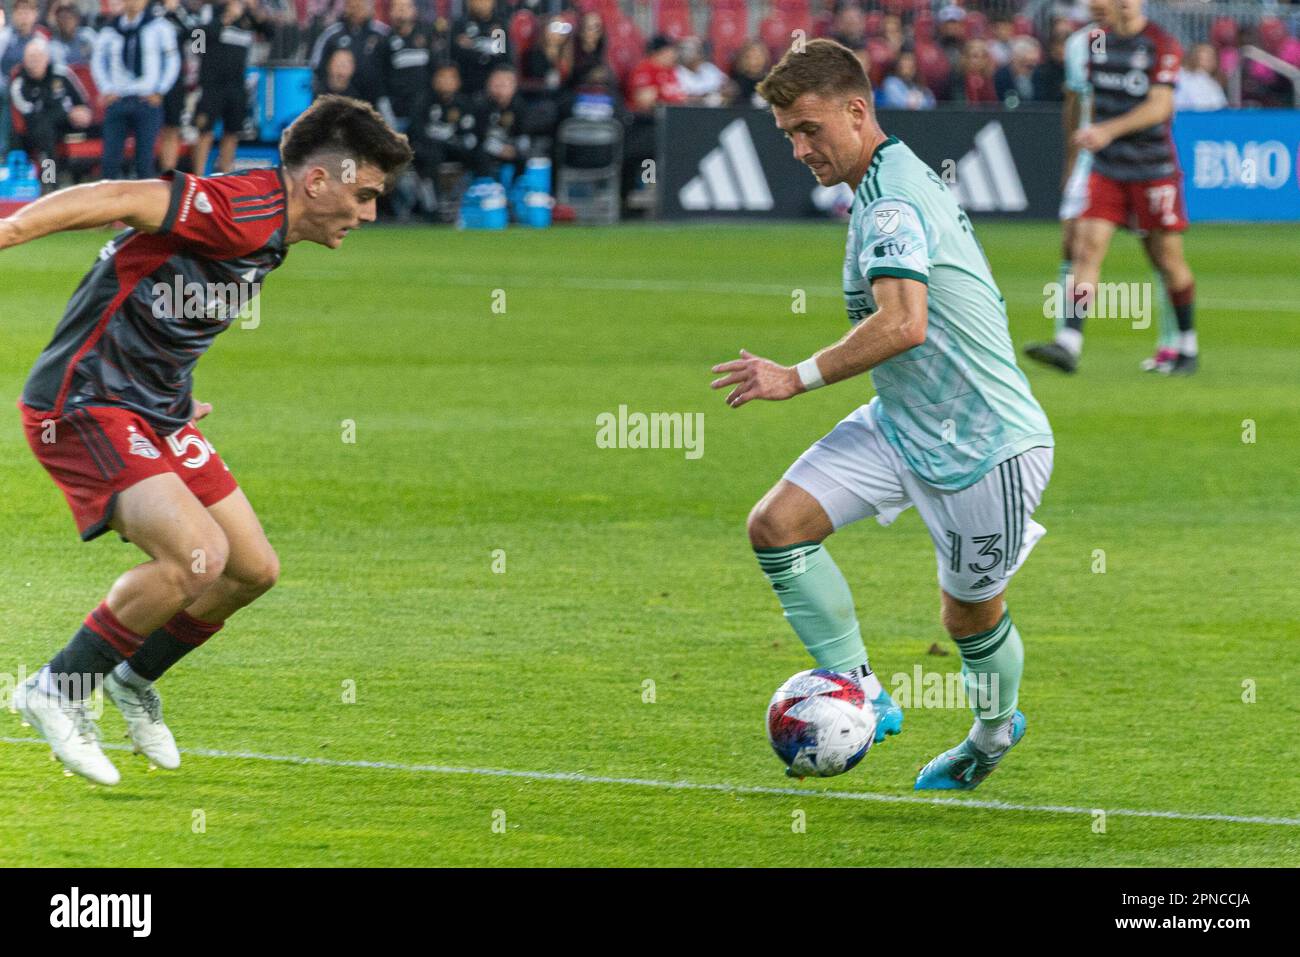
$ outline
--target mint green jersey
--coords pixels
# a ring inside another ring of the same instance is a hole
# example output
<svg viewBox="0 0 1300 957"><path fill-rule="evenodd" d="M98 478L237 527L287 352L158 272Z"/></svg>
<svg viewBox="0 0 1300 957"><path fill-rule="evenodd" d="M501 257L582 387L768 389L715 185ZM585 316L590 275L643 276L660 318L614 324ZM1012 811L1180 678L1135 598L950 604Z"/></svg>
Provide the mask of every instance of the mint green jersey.
<svg viewBox="0 0 1300 957"><path fill-rule="evenodd" d="M1089 67L1090 45L1093 33L1101 29L1095 21L1074 32L1067 38L1064 48L1064 87L1077 95L1079 102L1079 130L1091 124L1092 104L1092 89L1088 73ZM1075 171L1082 167L1091 168L1092 155L1088 150L1076 150Z"/></svg>
<svg viewBox="0 0 1300 957"><path fill-rule="evenodd" d="M1089 125L1091 117L1091 99L1092 91L1088 75L1090 34L1101 29L1096 23L1091 23L1069 35L1065 43L1064 50L1064 87L1079 96L1081 100L1081 118L1080 127Z"/></svg>
<svg viewBox="0 0 1300 957"><path fill-rule="evenodd" d="M919 478L941 489L957 490L973 484L1000 463L1028 449L1054 444L1050 426L1015 360L1005 304L969 220L942 180L896 137L890 137L878 147L855 196L850 218L843 281L850 322L859 323L876 310L870 282L879 277L900 277L923 282L928 286L928 324L925 342L883 362L869 372L878 395L870 407L881 432Z"/></svg>

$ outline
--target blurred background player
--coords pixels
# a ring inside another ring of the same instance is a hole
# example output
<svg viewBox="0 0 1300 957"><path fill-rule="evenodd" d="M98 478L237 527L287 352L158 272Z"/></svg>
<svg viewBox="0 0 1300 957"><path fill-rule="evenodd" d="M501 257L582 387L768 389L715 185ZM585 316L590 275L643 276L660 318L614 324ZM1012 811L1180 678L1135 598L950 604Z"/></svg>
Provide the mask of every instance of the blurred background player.
<svg viewBox="0 0 1300 957"><path fill-rule="evenodd" d="M741 359L716 365L713 388L734 387L726 399L733 409L755 399L781 400L870 371L877 395L808 449L754 507L748 521L749 540L789 622L821 668L856 676L877 717L876 741L901 729L903 713L872 672L848 583L821 543L837 529L872 516L883 526L914 505L930 533L937 561L943 625L958 647L971 696L974 723L964 741L932 759L915 779L915 789L975 789L1024 735L1026 718L1017 706L1024 647L1003 598L1007 586L1045 530L1031 519L1051 475L1054 441L1050 426L1014 359L1005 304L967 216L943 183L904 143L880 130L872 105L871 85L856 55L831 40L812 40L802 52L788 52L759 87L795 154L824 188L846 182L855 192L842 277L851 329L839 342L790 367L741 351Z"/></svg>
<svg viewBox="0 0 1300 957"><path fill-rule="evenodd" d="M1059 217L1062 223L1062 260L1058 273L1058 289L1063 293L1055 298L1060 307L1055 318L1057 333L1063 328L1072 304L1067 302L1064 292L1071 288L1073 269L1073 246L1076 220L1087 205L1087 188L1092 166L1092 153L1074 144L1074 134L1091 123L1092 91L1088 81L1088 59L1090 43L1100 38L1105 26L1112 22L1115 0L1089 0L1090 22L1070 35L1065 42L1062 116L1066 157ZM1154 357L1143 360L1142 368L1147 371L1155 371L1176 356L1177 327L1160 272L1153 273L1158 313L1158 344Z"/></svg>
<svg viewBox="0 0 1300 957"><path fill-rule="evenodd" d="M245 73L252 45L258 35L270 40L273 32L273 23L256 0L228 0L206 7L195 28L203 42L199 73L200 97L193 121L199 135L194 151L193 170L204 176L218 121L223 126L215 172L228 172L233 168L236 149L249 112L249 101Z"/></svg>
<svg viewBox="0 0 1300 957"><path fill-rule="evenodd" d="M434 70L429 90L417 108L409 133L415 156L414 165L418 180L419 204L427 214L431 214L438 210L442 199L456 191L456 185L462 173L474 169L479 143L476 113L472 101L460 91L459 71L454 63L442 63Z"/></svg>
<svg viewBox="0 0 1300 957"><path fill-rule="evenodd" d="M399 133L407 130L429 85L433 63L432 56L438 40L435 28L418 23L415 0L393 0L389 5L391 31L379 54L383 91L379 104L380 111Z"/></svg>
<svg viewBox="0 0 1300 957"><path fill-rule="evenodd" d="M332 55L336 50L345 49L353 55L353 67L350 82L358 97L377 106L383 94L382 46L391 33L389 26L373 17L373 0L344 0L342 18L331 24L321 33L312 49L310 64L314 72L314 90L319 94L327 85L327 72L330 68ZM332 87L330 92L339 92Z"/></svg>
<svg viewBox="0 0 1300 957"><path fill-rule="evenodd" d="M288 245L305 240L337 249L349 231L375 219L376 200L410 159L409 146L371 107L354 99L320 99L284 131L280 166L209 179L181 173L169 181L105 181L54 192L0 221L0 250L66 230L101 228L123 221L128 228L109 241L70 301L51 341L32 369L19 402L30 447L67 499L83 541L113 529L151 559L122 574L65 647L14 693L14 705L68 769L100 784L115 785L121 776L102 749L84 701L99 685L123 713L134 747L161 768L178 768L181 759L152 683L188 653L218 632L230 616L265 593L278 577L278 561L246 496L195 423L212 409L192 396L193 368L215 338L239 316L228 295L233 286L255 297L264 278L284 261ZM171 290L202 290L201 323Z"/></svg>
<svg viewBox="0 0 1300 957"><path fill-rule="evenodd" d="M163 120L158 142L158 165L161 171L166 172L174 169L180 158L182 143L182 126L185 112L188 75L187 64L191 64L195 55L193 30L199 19L181 0L164 0L154 8L155 14L167 20L175 31L180 61L180 68L177 80L163 96Z"/></svg>
<svg viewBox="0 0 1300 957"><path fill-rule="evenodd" d="M501 65L494 68L488 76L486 88L477 102L476 117L476 129L479 141L479 149L476 161L476 175L499 178L501 166L508 163L514 164L519 171L531 148L531 137L525 125L526 104L518 93L518 75L512 67Z"/></svg>
<svg viewBox="0 0 1300 957"><path fill-rule="evenodd" d="M1087 39L1087 85L1092 94L1094 123L1077 130L1072 137L1073 146L1093 153L1092 168L1087 181L1086 203L1074 226L1071 248L1075 295L1065 306L1066 316L1053 341L1027 345L1025 355L1066 372L1076 371L1082 350L1084 321L1116 226L1139 230L1148 257L1164 280L1178 331L1174 354L1165 353L1155 370L1168 374L1190 374L1196 370L1198 349L1193 323L1194 278L1184 258L1182 235L1187 226L1181 175L1171 135L1174 88L1183 56L1176 40L1144 16L1140 0L1114 0L1113 19Z"/></svg>
<svg viewBox="0 0 1300 957"><path fill-rule="evenodd" d="M460 71L463 92L474 98L484 91L490 74L499 66L509 66L514 60L514 52L509 45L507 23L498 12L495 0L468 0L465 15L454 22L451 31L450 52Z"/></svg>

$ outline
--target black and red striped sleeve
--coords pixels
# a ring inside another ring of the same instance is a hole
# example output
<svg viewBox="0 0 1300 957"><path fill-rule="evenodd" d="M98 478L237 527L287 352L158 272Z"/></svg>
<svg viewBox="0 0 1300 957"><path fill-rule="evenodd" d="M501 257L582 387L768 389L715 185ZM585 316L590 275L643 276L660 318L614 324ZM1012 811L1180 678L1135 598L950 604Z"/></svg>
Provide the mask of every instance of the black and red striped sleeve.
<svg viewBox="0 0 1300 957"><path fill-rule="evenodd" d="M1176 85L1183 58L1183 51L1177 40L1170 33L1160 30L1155 33L1155 52L1148 70L1149 81L1153 85Z"/></svg>
<svg viewBox="0 0 1300 957"><path fill-rule="evenodd" d="M215 258L231 258L244 255L265 245L271 235L285 223L286 198L280 177L274 170L255 170L248 173L206 178L178 172L173 181L171 203L160 233L169 237L179 246Z"/></svg>

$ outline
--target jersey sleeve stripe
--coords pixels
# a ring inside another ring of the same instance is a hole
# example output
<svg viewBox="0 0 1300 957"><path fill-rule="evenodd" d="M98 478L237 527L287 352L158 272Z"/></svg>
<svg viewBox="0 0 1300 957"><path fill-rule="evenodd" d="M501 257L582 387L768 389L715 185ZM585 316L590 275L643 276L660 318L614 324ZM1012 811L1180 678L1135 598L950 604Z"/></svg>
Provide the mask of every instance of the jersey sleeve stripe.
<svg viewBox="0 0 1300 957"><path fill-rule="evenodd" d="M252 204L247 204L236 207L232 209L233 215L245 215L251 213L259 212L281 207L283 206L283 198L277 198L267 202Z"/></svg>
<svg viewBox="0 0 1300 957"><path fill-rule="evenodd" d="M233 216L232 221L239 223L245 223L274 218L278 217L284 213L284 208L281 206L269 212L257 215Z"/></svg>
<svg viewBox="0 0 1300 957"><path fill-rule="evenodd" d="M231 205L238 205L248 203L255 203L276 198L281 198L283 194L283 190L278 189L261 195L235 197L231 199Z"/></svg>
<svg viewBox="0 0 1300 957"><path fill-rule="evenodd" d="M172 189L168 209L158 231L162 234L169 234L173 229L185 187L185 174L177 174L172 181Z"/></svg>
<svg viewBox="0 0 1300 957"><path fill-rule="evenodd" d="M870 268L866 278L870 281L884 277L902 278L914 280L928 285L928 277L924 274L916 271L898 267L883 266Z"/></svg>

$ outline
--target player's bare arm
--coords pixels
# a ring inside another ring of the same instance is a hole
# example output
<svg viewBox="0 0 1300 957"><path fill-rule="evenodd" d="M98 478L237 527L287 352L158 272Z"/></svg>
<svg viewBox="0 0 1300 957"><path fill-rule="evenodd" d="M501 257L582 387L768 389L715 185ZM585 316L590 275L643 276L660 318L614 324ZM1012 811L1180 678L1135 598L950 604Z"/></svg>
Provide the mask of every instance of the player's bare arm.
<svg viewBox="0 0 1300 957"><path fill-rule="evenodd" d="M72 187L52 193L24 207L12 216L0 220L0 249L16 246L58 232L90 228L102 228L121 222L144 232L156 232L164 222L170 203L171 185L163 180L105 181Z"/></svg>
<svg viewBox="0 0 1300 957"><path fill-rule="evenodd" d="M1172 117L1174 109L1173 87L1161 84L1153 87L1141 104L1129 111L1113 118L1090 126L1075 133L1072 142L1075 147L1096 151L1101 150L1115 140L1135 132L1165 123Z"/></svg>
<svg viewBox="0 0 1300 957"><path fill-rule="evenodd" d="M917 280L894 277L882 277L873 282L872 289L878 308L874 314L856 326L837 343L819 351L812 358L824 384L830 384L857 376L925 341L927 326L927 286ZM735 385L727 397L728 406L736 408L754 399L783 400L808 390L796 366L784 366L741 349L741 358L714 366L712 372L729 374L710 383L713 390Z"/></svg>

